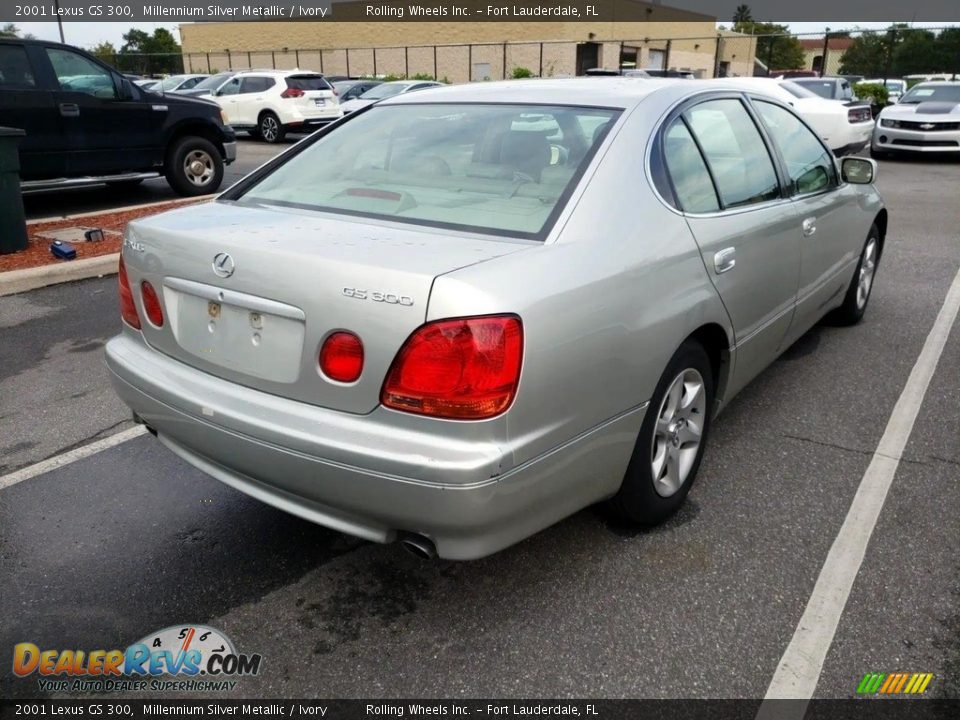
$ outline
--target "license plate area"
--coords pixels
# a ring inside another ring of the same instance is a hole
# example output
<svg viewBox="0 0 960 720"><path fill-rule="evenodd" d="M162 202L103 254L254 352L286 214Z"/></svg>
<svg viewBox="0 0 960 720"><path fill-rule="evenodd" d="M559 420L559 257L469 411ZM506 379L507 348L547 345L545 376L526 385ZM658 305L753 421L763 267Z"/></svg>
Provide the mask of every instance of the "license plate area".
<svg viewBox="0 0 960 720"><path fill-rule="evenodd" d="M324 107L326 103L325 99L321 98L318 98L314 100L314 102L316 107Z"/></svg>
<svg viewBox="0 0 960 720"><path fill-rule="evenodd" d="M165 302L171 318L171 328L178 344L185 351L209 363L249 376L280 383L294 383L299 375L305 331L303 313L297 308L270 300L190 282L168 279L164 286Z"/></svg>

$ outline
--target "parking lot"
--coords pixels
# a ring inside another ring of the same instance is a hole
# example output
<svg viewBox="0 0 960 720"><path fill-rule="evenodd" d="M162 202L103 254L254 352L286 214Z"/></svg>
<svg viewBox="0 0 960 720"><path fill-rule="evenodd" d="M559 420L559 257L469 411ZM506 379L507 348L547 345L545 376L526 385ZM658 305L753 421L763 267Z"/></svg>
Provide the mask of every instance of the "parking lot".
<svg viewBox="0 0 960 720"><path fill-rule="evenodd" d="M396 546L373 545L316 526L248 498L185 464L147 434L132 435L128 411L110 390L101 347L120 327L114 277L94 279L0 299L0 577L6 578L0 597L0 648L28 640L44 647L124 647L152 630L187 622L222 628L243 651L263 654L261 675L241 680L243 697L763 697L803 613L826 558L960 265L960 164L953 159L882 162L878 184L890 211L890 228L870 307L862 324L846 329L818 325L735 399L717 421L697 483L682 511L663 527L641 532L614 522L600 509L588 509L495 556L469 563L419 561ZM866 671L934 673L927 695L955 698L960 690L960 523L960 330L952 327L820 674L817 697L852 697ZM102 189L28 199L28 215L40 217L173 197L159 180L120 195ZM244 140L224 187L284 148ZM65 453L120 433L127 439L58 467ZM19 681L4 673L2 693L24 697L38 694L35 679Z"/></svg>

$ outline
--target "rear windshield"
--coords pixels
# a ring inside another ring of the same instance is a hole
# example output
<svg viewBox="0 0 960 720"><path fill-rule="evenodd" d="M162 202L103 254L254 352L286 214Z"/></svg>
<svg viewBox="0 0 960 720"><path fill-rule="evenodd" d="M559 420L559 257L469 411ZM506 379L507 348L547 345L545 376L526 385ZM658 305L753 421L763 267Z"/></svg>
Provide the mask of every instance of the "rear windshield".
<svg viewBox="0 0 960 720"><path fill-rule="evenodd" d="M383 83L369 90L360 97L366 99L381 100L399 94L411 86L403 83L392 84L394 83Z"/></svg>
<svg viewBox="0 0 960 720"><path fill-rule="evenodd" d="M418 104L377 106L334 129L245 191L242 202L273 204L400 221L408 223L535 239L544 238L620 110L561 106Z"/></svg>
<svg viewBox="0 0 960 720"><path fill-rule="evenodd" d="M824 98L832 99L835 91L835 85L833 81L810 80L793 80L794 83L803 87Z"/></svg>
<svg viewBox="0 0 960 720"><path fill-rule="evenodd" d="M306 91L317 90L328 90L332 89L330 85L323 76L317 75L302 75L298 76L290 76L286 78L286 83L288 88Z"/></svg>
<svg viewBox="0 0 960 720"><path fill-rule="evenodd" d="M937 102L960 103L960 85L953 85L924 84L915 87L905 94L900 101L901 104L917 104L923 102Z"/></svg>
<svg viewBox="0 0 960 720"><path fill-rule="evenodd" d="M233 77L236 73L219 73L203 80L196 85L195 85L193 89L198 90L218 89L221 85Z"/></svg>

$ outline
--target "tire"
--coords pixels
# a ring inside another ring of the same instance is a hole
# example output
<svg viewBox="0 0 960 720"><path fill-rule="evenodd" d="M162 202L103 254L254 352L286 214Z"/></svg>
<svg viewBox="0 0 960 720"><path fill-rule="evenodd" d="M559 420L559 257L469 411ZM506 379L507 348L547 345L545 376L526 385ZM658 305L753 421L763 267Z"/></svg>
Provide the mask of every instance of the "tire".
<svg viewBox="0 0 960 720"><path fill-rule="evenodd" d="M879 150L875 150L872 146L870 149L870 155L872 159L879 160L885 160L890 158L890 153L885 151Z"/></svg>
<svg viewBox="0 0 960 720"><path fill-rule="evenodd" d="M663 522L676 512L682 504L696 477L709 433L714 392L713 368L706 350L696 340L686 340L672 357L657 385L646 413L620 490L610 502L612 510L623 519L643 526L652 526ZM693 428L700 429L698 438Z"/></svg>
<svg viewBox="0 0 960 720"><path fill-rule="evenodd" d="M222 156L214 144L204 138L196 136L189 136L177 140L170 148L167 153L164 172L168 182L177 193L183 196L199 196L215 192L222 184L224 173L224 164Z"/></svg>
<svg viewBox="0 0 960 720"><path fill-rule="evenodd" d="M257 131L262 140L268 143L273 144L279 143L284 139L286 132L278 118L273 112L268 111L261 114L259 119Z"/></svg>
<svg viewBox="0 0 960 720"><path fill-rule="evenodd" d="M857 266L841 306L837 308L827 315L827 320L834 325L848 326L858 323L863 317L871 294L880 255L880 232L874 223L869 231Z"/></svg>

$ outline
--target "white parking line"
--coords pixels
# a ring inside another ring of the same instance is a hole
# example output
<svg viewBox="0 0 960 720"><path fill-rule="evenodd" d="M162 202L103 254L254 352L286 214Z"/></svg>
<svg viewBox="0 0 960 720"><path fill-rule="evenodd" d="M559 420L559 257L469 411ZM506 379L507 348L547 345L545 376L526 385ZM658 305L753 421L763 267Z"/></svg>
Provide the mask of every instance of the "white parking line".
<svg viewBox="0 0 960 720"><path fill-rule="evenodd" d="M884 433L865 472L843 524L828 554L802 617L772 679L757 717L783 717L784 706L765 702L788 698L809 700L815 692L826 655L833 641L839 621L864 558L868 543L889 490L924 397L960 308L960 272L958 272L887 423ZM807 703L802 703L803 708L792 706L802 718Z"/></svg>
<svg viewBox="0 0 960 720"><path fill-rule="evenodd" d="M102 439L47 459L4 476L0 477L0 491L26 480L80 460L140 436L147 432L145 426L138 425Z"/></svg>

